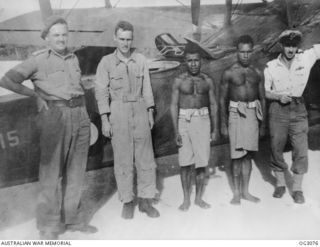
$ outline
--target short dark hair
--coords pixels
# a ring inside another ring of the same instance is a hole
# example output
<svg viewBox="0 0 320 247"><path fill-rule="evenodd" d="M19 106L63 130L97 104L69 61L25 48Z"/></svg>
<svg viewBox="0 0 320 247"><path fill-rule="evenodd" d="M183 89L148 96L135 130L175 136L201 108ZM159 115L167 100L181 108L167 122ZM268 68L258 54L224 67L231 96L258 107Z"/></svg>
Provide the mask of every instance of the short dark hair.
<svg viewBox="0 0 320 247"><path fill-rule="evenodd" d="M186 44L184 55L186 56L188 54L194 54L196 53L200 55L201 57L201 52L198 46L192 43L187 43L187 46Z"/></svg>
<svg viewBox="0 0 320 247"><path fill-rule="evenodd" d="M239 44L249 44L253 47L254 46L254 42L252 37L249 35L244 35L240 36L237 40L236 45L237 49L239 48Z"/></svg>
<svg viewBox="0 0 320 247"><path fill-rule="evenodd" d="M133 33L134 29L133 26L130 22L122 20L118 22L115 27L115 33L114 31L115 35L119 29L121 29L125 31L132 31Z"/></svg>
<svg viewBox="0 0 320 247"><path fill-rule="evenodd" d="M301 38L300 36L296 36L290 39L290 38L286 36L286 37L281 38L279 41L282 45L286 47L287 46L298 47L301 42Z"/></svg>

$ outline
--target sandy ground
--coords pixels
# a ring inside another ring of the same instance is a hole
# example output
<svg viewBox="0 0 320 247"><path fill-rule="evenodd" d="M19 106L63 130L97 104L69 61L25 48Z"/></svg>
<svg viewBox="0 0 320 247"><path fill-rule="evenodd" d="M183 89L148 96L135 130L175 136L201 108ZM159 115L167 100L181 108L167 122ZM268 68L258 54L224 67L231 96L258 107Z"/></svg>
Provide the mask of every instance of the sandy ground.
<svg viewBox="0 0 320 247"><path fill-rule="evenodd" d="M266 151L261 151L253 166L252 178L250 186L252 194L261 198L261 202L256 204L245 201L239 206L234 206L229 203L232 196L227 172L216 169L216 173L210 175L204 195L204 199L212 205L211 209L203 210L193 204L188 212L179 212L178 207L182 201L182 192L177 165L177 154L156 160L160 167L170 166L170 174L164 169L159 171L161 193L159 202L155 205L161 213L161 218L152 219L140 213L136 207L134 220L125 220L120 217L122 207L114 187L115 183L112 168L107 168L96 171L92 171L87 173L85 193L87 213L91 224L99 228L99 233L88 235L80 233L66 233L60 236L61 239L95 240L128 239L218 239L226 240L241 239L272 240L291 239L320 239L320 178L320 124L310 129L309 171L305 177L303 186L306 199L306 203L302 205L294 204L288 191L282 199L276 199L271 196L273 192L273 178L267 166L269 155L265 146L261 146ZM1 223L0 228L0 239L38 239L34 215L37 190L37 182L8 188L0 190L1 203L0 208ZM227 145L213 151L213 156L221 158L220 163L227 160L220 155L227 152ZM284 157L290 165L291 152L287 152ZM290 184L290 174L287 175L289 186ZM195 187L191 195L195 195Z"/></svg>

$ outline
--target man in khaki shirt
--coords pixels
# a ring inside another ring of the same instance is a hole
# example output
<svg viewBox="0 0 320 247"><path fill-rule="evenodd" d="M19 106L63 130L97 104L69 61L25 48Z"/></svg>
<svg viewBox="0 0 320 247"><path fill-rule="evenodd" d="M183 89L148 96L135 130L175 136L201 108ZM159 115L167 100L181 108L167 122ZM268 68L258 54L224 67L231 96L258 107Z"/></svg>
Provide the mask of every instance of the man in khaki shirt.
<svg viewBox="0 0 320 247"><path fill-rule="evenodd" d="M117 47L116 51L112 54L103 57L98 66L97 71L95 89L96 97L102 120L102 131L105 136L111 138L114 155L114 164L115 174L119 195L120 201L124 203L122 213L122 217L126 219L132 219L134 214L134 167L136 168L137 174L137 191L139 199L139 210L146 213L150 217L159 217L159 212L153 207L151 203L156 193L156 165L154 160L154 156L151 135L151 130L154 124L153 111L154 103L150 80L149 71L147 66L145 57L141 54L135 52L131 49L133 38L133 25L125 21L121 21L116 25L114 37Z"/></svg>
<svg viewBox="0 0 320 247"><path fill-rule="evenodd" d="M68 28L67 23L61 16L51 16L47 21L40 36L48 43L48 48L38 52L28 59L7 72L0 82L0 86L20 94L33 97L37 100L39 114L37 118L37 125L39 129L41 154L40 158L39 179L40 190L37 209L37 227L40 232L40 239L58 239L58 235L66 230L90 233L97 232L96 228L87 224L80 210L80 200L86 167L90 135L90 121L85 106L84 92L80 83L81 74L77 57L67 49ZM21 83L30 78L36 90L29 89Z"/></svg>

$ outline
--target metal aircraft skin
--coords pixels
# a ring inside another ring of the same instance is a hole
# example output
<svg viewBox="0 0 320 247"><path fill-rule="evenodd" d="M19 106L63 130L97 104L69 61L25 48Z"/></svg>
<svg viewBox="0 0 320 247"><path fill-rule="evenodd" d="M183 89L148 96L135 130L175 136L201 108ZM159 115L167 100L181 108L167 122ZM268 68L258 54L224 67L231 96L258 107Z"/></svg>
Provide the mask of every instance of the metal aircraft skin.
<svg viewBox="0 0 320 247"><path fill-rule="evenodd" d="M185 70L182 60L181 50L186 42L182 37L194 30L191 24L191 19L194 25L198 25L198 34L201 34L201 41L188 37L189 42L194 42L202 48L207 56L203 61L202 71L212 77L218 89L222 72L236 60L236 55L233 42L238 35L246 33L251 34L256 42L254 58L254 63L262 70L267 61L276 56L279 52L276 41L279 33L288 27L282 12L284 0L243 6L234 6L231 17L233 25L226 27L216 27L209 21L224 10L224 6L200 6L200 0L194 0L193 4L192 19L190 15L190 8L179 7L104 9L106 8L73 10L68 18L70 25L70 44L74 48L79 59L83 75L83 83L86 93L87 107L91 120L95 125L98 132L98 140L90 147L88 165L88 169L96 169L112 165L113 159L110 141L102 136L100 118L97 108L93 90L93 84L96 67L102 56L110 53L115 49L113 45L113 28L116 22L121 19L126 19L132 22L135 27L135 47L149 57L157 57L160 61L151 62L151 80L156 106L155 126L153 130L153 136L155 156L162 156L178 152L174 140L173 127L169 109L171 94L172 83L176 75ZM35 126L37 111L35 103L32 99L15 95L0 96L0 168L2 172L0 176L0 187L4 187L37 180L40 147L39 146L37 130ZM38 35L41 29L41 12L34 12L0 23L0 39L4 41L0 55L1 60L23 60L34 51L45 46ZM319 5L314 1L306 1L310 6L304 5L300 12L310 11L299 19L300 27L305 36L303 49L320 40L320 33L316 24L319 17ZM320 79L319 64L317 62L311 74L306 92L307 102L315 108L309 109L310 124L314 124L319 120L315 106L320 105L320 97L319 87L313 85ZM160 56L155 47L154 42L158 34L169 34L178 39L177 44L170 45L165 43L162 52L164 56ZM214 145L219 145L228 142L220 138ZM163 52L167 49L171 49L175 54ZM58 13L71 13L67 9Z"/></svg>

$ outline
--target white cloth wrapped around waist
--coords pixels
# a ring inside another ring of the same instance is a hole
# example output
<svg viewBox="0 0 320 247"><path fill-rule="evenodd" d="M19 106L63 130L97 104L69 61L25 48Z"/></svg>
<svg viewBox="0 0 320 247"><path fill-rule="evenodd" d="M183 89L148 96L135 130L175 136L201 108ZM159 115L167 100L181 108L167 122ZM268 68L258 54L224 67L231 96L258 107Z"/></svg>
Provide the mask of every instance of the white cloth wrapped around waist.
<svg viewBox="0 0 320 247"><path fill-rule="evenodd" d="M229 129L228 127L230 144L231 158L236 159L243 157L250 151L258 151L259 145L258 146L259 136L259 120L262 120L262 111L260 102L257 100L252 102L238 102L230 101L229 108Z"/></svg>
<svg viewBox="0 0 320 247"><path fill-rule="evenodd" d="M237 101L239 102L231 101L230 100L229 107L232 108L237 108L240 115L246 116L246 109L256 108L256 114L257 118L261 121L263 120L263 116L261 104L259 100L254 100L256 101L249 102L245 102Z"/></svg>
<svg viewBox="0 0 320 247"><path fill-rule="evenodd" d="M209 115L209 111L208 107L204 107L199 109L194 108L190 109L180 109L179 112L179 116L180 118L184 118L188 121L190 121L192 117L200 116L204 116Z"/></svg>

